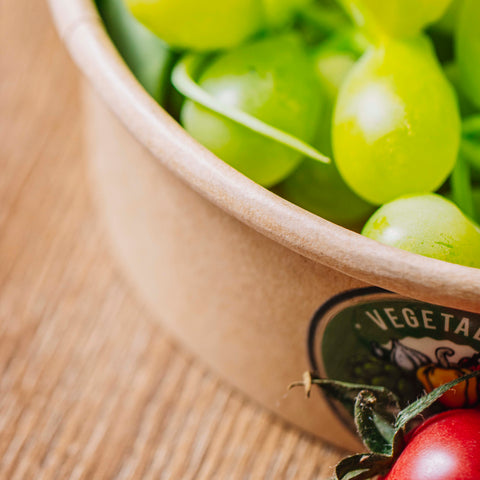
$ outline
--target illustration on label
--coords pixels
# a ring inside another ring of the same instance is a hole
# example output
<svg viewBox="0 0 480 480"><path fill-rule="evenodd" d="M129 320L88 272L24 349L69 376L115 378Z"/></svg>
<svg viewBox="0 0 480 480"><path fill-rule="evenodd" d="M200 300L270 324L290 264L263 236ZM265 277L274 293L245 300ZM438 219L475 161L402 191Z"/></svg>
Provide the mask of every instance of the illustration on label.
<svg viewBox="0 0 480 480"><path fill-rule="evenodd" d="M372 287L345 292L326 302L314 315L310 328L308 342L309 353L312 369L324 377L368 385L385 386L395 393L404 405L413 401L423 393L480 368L480 315L413 300L378 288ZM444 395L440 400L446 408L455 408L475 405L480 400L480 383L477 377L462 383L461 387Z"/></svg>

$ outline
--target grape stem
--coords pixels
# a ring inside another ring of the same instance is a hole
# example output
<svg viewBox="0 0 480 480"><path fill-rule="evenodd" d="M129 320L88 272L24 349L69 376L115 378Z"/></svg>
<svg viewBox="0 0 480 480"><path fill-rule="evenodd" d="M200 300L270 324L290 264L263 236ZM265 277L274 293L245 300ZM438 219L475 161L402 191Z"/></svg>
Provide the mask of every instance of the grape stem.
<svg viewBox="0 0 480 480"><path fill-rule="evenodd" d="M480 132L480 115L473 115L464 119L462 123L462 138L458 160L451 177L452 196L455 203L471 218L475 218L476 213L473 198L473 194L471 180L471 167L480 168L480 144L479 140Z"/></svg>
<svg viewBox="0 0 480 480"><path fill-rule="evenodd" d="M473 219L475 218L475 213L472 188L471 182L470 167L461 149L455 166L451 176L451 184L453 200L462 211L468 216Z"/></svg>
<svg viewBox="0 0 480 480"><path fill-rule="evenodd" d="M479 140L480 134L480 115L473 115L463 120L462 127L462 138L461 153L475 169L480 169L480 144Z"/></svg>
<svg viewBox="0 0 480 480"><path fill-rule="evenodd" d="M461 153L466 160L475 168L480 170L480 147L477 142L474 141L467 138L463 138L461 146Z"/></svg>

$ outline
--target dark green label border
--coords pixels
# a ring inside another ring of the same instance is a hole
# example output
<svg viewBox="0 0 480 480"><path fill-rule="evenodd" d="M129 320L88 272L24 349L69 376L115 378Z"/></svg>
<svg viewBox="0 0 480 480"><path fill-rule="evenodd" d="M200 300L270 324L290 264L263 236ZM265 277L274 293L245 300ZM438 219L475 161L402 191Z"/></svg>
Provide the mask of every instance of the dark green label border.
<svg viewBox="0 0 480 480"><path fill-rule="evenodd" d="M336 295L323 304L315 313L310 324L307 339L307 346L310 365L313 371L319 372L319 363L316 358L315 353L315 345L316 337L319 331L319 326L322 321L327 315L330 310L347 301L376 294L385 294L394 295L393 292L377 287L365 287L363 288L350 290Z"/></svg>

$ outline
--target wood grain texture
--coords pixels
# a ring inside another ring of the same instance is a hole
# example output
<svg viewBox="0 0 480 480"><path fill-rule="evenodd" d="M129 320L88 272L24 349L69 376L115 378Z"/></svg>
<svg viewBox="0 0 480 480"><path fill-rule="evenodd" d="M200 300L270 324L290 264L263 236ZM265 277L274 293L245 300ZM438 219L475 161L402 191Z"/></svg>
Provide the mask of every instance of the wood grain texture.
<svg viewBox="0 0 480 480"><path fill-rule="evenodd" d="M288 426L220 382L193 359L170 343L159 327L135 298L115 267L90 200L83 156L78 74L55 34L44 3L19 0L0 2L0 250L0 479L21 479L325 479L341 454Z"/></svg>

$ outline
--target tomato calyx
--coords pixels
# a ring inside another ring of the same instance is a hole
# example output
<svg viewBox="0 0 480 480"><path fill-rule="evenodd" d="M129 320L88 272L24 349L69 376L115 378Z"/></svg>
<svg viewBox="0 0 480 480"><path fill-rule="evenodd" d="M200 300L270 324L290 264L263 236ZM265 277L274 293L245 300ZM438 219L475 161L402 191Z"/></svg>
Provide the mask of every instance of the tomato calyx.
<svg viewBox="0 0 480 480"><path fill-rule="evenodd" d="M353 405L354 420L357 432L369 452L352 455L340 461L336 466L334 480L366 480L378 476L386 475L390 470L406 446L406 438L413 421L430 407L447 392L459 384L472 378L480 376L480 371L477 370L438 387L401 410L399 399L391 391L384 387L362 385L322 378L314 373L306 372L303 376L302 381L290 384L289 389L300 386L304 387L306 396L309 397L313 385L317 385L328 396L344 404L348 403Z"/></svg>

